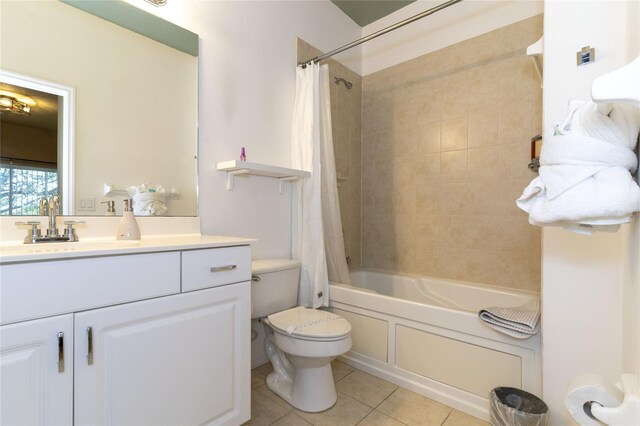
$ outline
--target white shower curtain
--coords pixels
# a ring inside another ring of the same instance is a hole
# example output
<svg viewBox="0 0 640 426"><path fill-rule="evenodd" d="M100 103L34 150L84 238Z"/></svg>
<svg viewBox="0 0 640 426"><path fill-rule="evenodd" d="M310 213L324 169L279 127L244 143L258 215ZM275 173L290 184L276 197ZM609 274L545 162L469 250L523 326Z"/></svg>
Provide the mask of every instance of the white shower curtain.
<svg viewBox="0 0 640 426"><path fill-rule="evenodd" d="M301 271L298 304L315 308L328 305L329 297L329 279L348 283L348 271L345 258L336 182L331 129L328 68L327 65L310 64L306 68L296 67L296 96L294 106L292 140L292 167L312 172L311 177L297 182L294 187L293 202L292 257L301 261Z"/></svg>

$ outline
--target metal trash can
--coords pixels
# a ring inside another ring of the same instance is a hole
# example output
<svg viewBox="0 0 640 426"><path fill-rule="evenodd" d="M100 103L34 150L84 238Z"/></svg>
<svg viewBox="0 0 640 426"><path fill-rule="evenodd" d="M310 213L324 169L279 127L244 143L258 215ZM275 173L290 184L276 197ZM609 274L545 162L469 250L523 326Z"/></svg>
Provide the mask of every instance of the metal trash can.
<svg viewBox="0 0 640 426"><path fill-rule="evenodd" d="M496 387L490 393L490 421L492 426L547 426L549 423L549 416L547 404L539 398L523 390L509 387Z"/></svg>

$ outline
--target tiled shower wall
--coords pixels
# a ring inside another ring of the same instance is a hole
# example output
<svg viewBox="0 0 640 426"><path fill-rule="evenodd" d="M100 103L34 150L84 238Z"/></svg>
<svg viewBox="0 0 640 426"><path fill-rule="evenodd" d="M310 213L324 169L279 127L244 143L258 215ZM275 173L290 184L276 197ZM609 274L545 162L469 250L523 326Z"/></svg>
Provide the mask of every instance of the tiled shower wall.
<svg viewBox="0 0 640 426"><path fill-rule="evenodd" d="M362 80L362 266L405 273L412 273L529 290L540 290L540 229L528 224L527 216L515 206L515 201L534 175L528 168L531 136L541 132L542 93L538 76L524 50L542 35L542 19L540 15L366 76ZM357 226L358 200L355 186L349 188L350 198L342 204L349 228L348 244L352 258L358 234L351 227ZM353 176L357 165L357 139L351 132L358 127L345 125L338 140L350 139L350 160L339 160L349 165L349 177ZM341 93L335 103L334 123L346 116L355 122L356 102L340 100ZM338 158L342 155L338 144L335 151ZM360 180L355 178L347 183L357 185ZM355 111L345 111L346 105Z"/></svg>
<svg viewBox="0 0 640 426"><path fill-rule="evenodd" d="M338 188L346 255L351 261L350 268L358 268L361 264L361 155L362 77L333 59L322 62L329 65L331 108L334 152L338 179ZM299 38L297 44L297 53L298 61L307 60L322 53ZM353 84L352 88L348 89L342 84L338 85L334 84L334 76L342 77Z"/></svg>

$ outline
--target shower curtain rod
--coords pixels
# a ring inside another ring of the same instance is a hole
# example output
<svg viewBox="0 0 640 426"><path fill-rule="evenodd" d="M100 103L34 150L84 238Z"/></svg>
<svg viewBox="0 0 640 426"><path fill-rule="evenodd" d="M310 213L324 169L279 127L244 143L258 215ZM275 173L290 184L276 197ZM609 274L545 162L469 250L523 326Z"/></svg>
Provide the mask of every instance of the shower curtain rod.
<svg viewBox="0 0 640 426"><path fill-rule="evenodd" d="M399 28L437 12L464 0L450 0L446 2L411 17L364 37L336 49L324 54L315 57L306 61L301 62L297 65L304 67L313 62L319 62L330 57L359 45Z"/></svg>

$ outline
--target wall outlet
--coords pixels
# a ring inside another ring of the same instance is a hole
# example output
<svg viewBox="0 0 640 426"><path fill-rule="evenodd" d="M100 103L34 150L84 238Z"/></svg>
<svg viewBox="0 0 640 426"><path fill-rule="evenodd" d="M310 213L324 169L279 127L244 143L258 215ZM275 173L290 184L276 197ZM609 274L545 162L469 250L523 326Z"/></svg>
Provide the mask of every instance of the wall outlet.
<svg viewBox="0 0 640 426"><path fill-rule="evenodd" d="M76 203L76 211L94 212L95 210L95 198L79 198Z"/></svg>

